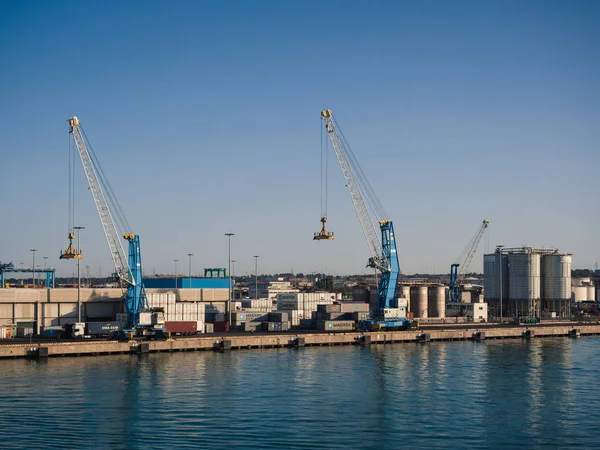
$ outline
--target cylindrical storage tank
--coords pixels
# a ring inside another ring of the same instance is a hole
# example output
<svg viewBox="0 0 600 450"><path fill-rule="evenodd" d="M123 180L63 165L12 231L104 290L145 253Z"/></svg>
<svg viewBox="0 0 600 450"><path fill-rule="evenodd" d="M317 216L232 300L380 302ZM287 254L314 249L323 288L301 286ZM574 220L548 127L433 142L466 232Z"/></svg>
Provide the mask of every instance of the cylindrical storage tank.
<svg viewBox="0 0 600 450"><path fill-rule="evenodd" d="M410 286L408 285L401 285L400 287L401 291L401 295L403 298L410 299Z"/></svg>
<svg viewBox="0 0 600 450"><path fill-rule="evenodd" d="M442 285L433 285L428 287L428 317L434 317L445 318L445 287Z"/></svg>
<svg viewBox="0 0 600 450"><path fill-rule="evenodd" d="M595 291L595 286L591 285L588 285L587 288L587 300L590 301L594 301L596 300Z"/></svg>
<svg viewBox="0 0 600 450"><path fill-rule="evenodd" d="M587 301L587 286L574 286L572 289L572 300L575 302Z"/></svg>
<svg viewBox="0 0 600 450"><path fill-rule="evenodd" d="M416 285L410 287L410 301L411 309L414 318L428 318L428 290L427 286Z"/></svg>
<svg viewBox="0 0 600 450"><path fill-rule="evenodd" d="M532 252L530 248L521 253L510 253L508 258L509 262L509 309L515 316L536 317L540 317L539 302L541 295L541 266L540 268L541 254Z"/></svg>
<svg viewBox="0 0 600 450"><path fill-rule="evenodd" d="M571 275L572 259L571 255L556 254L542 255L542 297L546 300L568 300L571 296Z"/></svg>
<svg viewBox="0 0 600 450"><path fill-rule="evenodd" d="M524 253L513 253L509 254L509 299L529 300L540 299L540 254L529 252Z"/></svg>
<svg viewBox="0 0 600 450"><path fill-rule="evenodd" d="M500 276L502 279L502 297L505 301L509 296L508 258L508 254L502 254L502 267L500 268L499 259L500 261L500 253L484 254L484 294L486 301L499 301L500 297Z"/></svg>
<svg viewBox="0 0 600 450"><path fill-rule="evenodd" d="M354 302L368 303L369 301L369 292L368 288L359 286L357 286L353 288L352 293L352 297Z"/></svg>

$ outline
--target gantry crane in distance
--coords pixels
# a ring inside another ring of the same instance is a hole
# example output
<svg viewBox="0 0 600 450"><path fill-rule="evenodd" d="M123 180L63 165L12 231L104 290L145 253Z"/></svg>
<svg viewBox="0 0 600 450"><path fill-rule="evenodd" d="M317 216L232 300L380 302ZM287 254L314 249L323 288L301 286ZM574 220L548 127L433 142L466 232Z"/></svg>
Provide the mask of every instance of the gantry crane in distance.
<svg viewBox="0 0 600 450"><path fill-rule="evenodd" d="M460 297L460 286L464 284L464 277L467 273L480 242L489 224L488 220L484 219L479 228L459 257L451 266L450 272L449 291L449 300L452 302L458 302Z"/></svg>
<svg viewBox="0 0 600 450"><path fill-rule="evenodd" d="M406 329L410 323L406 317L406 300L400 304L396 294L397 284L400 268L393 226L358 162L333 116L331 110L322 110L321 116L338 162L371 254L367 266L376 269L381 273L377 289L377 305L370 320L359 321L358 327L365 331L402 329ZM377 219L381 238L377 232L371 215Z"/></svg>
<svg viewBox="0 0 600 450"><path fill-rule="evenodd" d="M127 329L145 330L155 325L160 325L156 320L156 315L142 313L149 312L148 304L142 276L141 254L139 236L131 232L131 228L111 187L105 177L102 169L83 130L77 117L72 117L68 119L70 133L80 157L89 186L109 248L115 271L113 277L120 282L122 288L127 287L124 296L124 303L127 316ZM77 258L82 256L72 246L73 233L69 232L70 243L69 248L61 254L61 258ZM129 243L128 254L126 254L120 235Z"/></svg>

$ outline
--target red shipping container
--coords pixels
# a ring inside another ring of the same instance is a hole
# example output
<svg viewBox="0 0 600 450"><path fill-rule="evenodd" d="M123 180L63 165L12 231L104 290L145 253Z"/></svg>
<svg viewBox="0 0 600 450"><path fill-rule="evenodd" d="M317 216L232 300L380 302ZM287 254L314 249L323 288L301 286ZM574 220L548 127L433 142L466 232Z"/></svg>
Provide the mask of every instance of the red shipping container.
<svg viewBox="0 0 600 450"><path fill-rule="evenodd" d="M214 326L214 332L224 332L229 331L229 322L212 322Z"/></svg>
<svg viewBox="0 0 600 450"><path fill-rule="evenodd" d="M197 321L165 321L165 331L171 333L188 334L197 333Z"/></svg>

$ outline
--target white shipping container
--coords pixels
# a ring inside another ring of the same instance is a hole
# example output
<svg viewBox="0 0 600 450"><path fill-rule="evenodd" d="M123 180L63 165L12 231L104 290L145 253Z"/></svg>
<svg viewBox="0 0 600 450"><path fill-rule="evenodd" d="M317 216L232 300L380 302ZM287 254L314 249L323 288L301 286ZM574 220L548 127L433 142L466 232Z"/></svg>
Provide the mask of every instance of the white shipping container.
<svg viewBox="0 0 600 450"><path fill-rule="evenodd" d="M300 312L302 311L294 310L289 310L287 311L288 313L289 319L291 326L299 326L300 322Z"/></svg>

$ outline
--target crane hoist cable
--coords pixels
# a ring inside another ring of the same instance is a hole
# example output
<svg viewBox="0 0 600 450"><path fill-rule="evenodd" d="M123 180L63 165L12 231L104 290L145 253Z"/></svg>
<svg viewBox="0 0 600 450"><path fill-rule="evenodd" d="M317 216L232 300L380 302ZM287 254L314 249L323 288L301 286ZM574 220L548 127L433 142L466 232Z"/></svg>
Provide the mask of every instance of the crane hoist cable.
<svg viewBox="0 0 600 450"><path fill-rule="evenodd" d="M329 138L323 136L323 127L319 123L321 131L320 161L321 165L320 190L321 198L321 217L322 229L318 232L314 233L313 240L334 240L334 233L327 231L326 226L327 219L328 183L328 158Z"/></svg>

